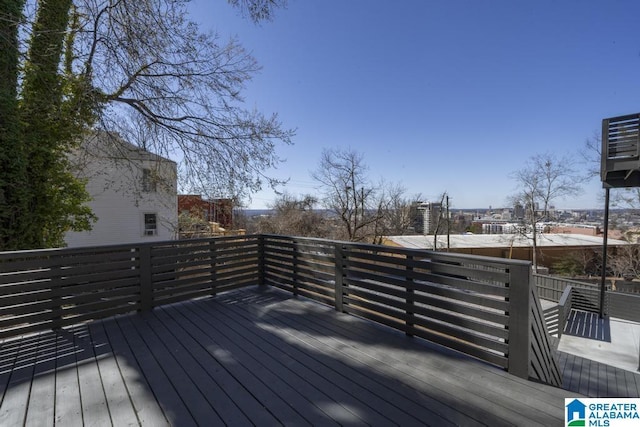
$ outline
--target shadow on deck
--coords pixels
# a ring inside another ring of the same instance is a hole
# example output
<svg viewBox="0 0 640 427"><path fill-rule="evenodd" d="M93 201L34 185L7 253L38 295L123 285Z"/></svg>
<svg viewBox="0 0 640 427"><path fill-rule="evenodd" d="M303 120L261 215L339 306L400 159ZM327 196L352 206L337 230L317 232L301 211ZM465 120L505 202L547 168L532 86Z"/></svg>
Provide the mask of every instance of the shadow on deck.
<svg viewBox="0 0 640 427"><path fill-rule="evenodd" d="M52 332L45 332L3 342L0 351L1 425L81 425L85 424L142 425L273 425L278 424L335 425L558 425L563 419L564 397L579 397L576 393L517 378L493 366L359 318L338 312L329 307L270 288L251 287L207 298L157 308L147 313L120 316Z"/></svg>

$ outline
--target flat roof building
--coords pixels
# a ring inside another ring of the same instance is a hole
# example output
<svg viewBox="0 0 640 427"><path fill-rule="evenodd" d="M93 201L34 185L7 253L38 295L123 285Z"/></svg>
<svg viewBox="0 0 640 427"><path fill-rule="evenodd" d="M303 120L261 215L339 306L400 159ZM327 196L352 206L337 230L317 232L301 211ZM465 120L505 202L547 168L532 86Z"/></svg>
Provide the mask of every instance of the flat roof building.
<svg viewBox="0 0 640 427"><path fill-rule="evenodd" d="M531 235L526 236L519 234L458 234L449 236L449 248L450 252L505 258L509 259L532 260L532 242ZM602 236L594 236L574 234L567 234L539 233L537 237L538 257L538 264L549 267L554 262L571 252L586 249L596 251L602 251L603 241ZM434 236L413 235L387 236L383 242L388 245L416 249L434 250ZM447 235L437 235L436 250L447 250ZM630 244L626 241L608 238L608 246L612 248Z"/></svg>

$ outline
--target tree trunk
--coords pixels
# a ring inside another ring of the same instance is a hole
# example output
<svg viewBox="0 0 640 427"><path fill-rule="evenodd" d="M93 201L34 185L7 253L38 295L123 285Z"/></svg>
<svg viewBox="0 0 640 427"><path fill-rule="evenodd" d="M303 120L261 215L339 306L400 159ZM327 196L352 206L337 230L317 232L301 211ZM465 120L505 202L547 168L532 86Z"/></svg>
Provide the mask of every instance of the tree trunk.
<svg viewBox="0 0 640 427"><path fill-rule="evenodd" d="M0 14L4 19L4 24L0 26L0 94L0 166L0 233L0 250L10 250L19 249L21 237L28 222L27 213L26 159L18 134L18 107L17 96L19 53L18 44L18 26L21 19L25 0L5 0L0 3Z"/></svg>
<svg viewBox="0 0 640 427"><path fill-rule="evenodd" d="M38 9L32 33L24 74L22 97L20 109L21 136L25 153L28 159L27 174L29 193L29 227L24 231L22 248L40 248L50 246L53 240L57 240L55 236L60 213L56 206L55 198L65 197L55 188L57 179L64 171L66 144L70 139L62 115L62 78L59 71L63 50L63 42L69 21L69 16L72 0L47 0L38 2Z"/></svg>
<svg viewBox="0 0 640 427"><path fill-rule="evenodd" d="M532 250L532 259L533 269L534 273L538 273L537 262L537 230L534 222L533 229Z"/></svg>

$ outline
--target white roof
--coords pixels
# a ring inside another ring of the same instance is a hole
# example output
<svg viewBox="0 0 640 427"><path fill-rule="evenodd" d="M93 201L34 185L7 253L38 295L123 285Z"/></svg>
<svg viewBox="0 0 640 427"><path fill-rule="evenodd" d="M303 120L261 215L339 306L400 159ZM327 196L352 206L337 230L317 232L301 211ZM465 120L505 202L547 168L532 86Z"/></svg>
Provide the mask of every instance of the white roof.
<svg viewBox="0 0 640 427"><path fill-rule="evenodd" d="M461 249L465 248L528 247L532 246L531 233L526 237L519 234L463 234L450 235L450 247ZM579 246L598 247L603 245L603 237L564 233L560 234L544 233L537 236L538 247L564 247ZM401 236L389 236L386 238L401 247L419 249L433 249L434 235L403 235ZM447 247L447 235L438 235L437 248L441 249ZM628 245L626 241L608 238L607 243L611 246Z"/></svg>

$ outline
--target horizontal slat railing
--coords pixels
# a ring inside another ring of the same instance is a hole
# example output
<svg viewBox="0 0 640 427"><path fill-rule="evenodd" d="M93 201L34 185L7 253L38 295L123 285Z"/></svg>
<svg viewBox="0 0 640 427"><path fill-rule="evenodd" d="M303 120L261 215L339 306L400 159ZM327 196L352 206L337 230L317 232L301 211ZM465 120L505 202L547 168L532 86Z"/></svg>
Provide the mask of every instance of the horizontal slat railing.
<svg viewBox="0 0 640 427"><path fill-rule="evenodd" d="M540 298L555 302L559 302L566 287L571 286L574 288L579 289L594 290L599 292L600 285L557 277L539 274L533 274L533 278Z"/></svg>
<svg viewBox="0 0 640 427"><path fill-rule="evenodd" d="M0 253L0 339L45 329L56 328L133 311L149 309L156 306L259 283L259 236L231 236L221 238L95 247L6 252Z"/></svg>
<svg viewBox="0 0 640 427"><path fill-rule="evenodd" d="M216 293L258 283L259 236L234 236L209 239L197 239L166 242L152 246L150 255L152 292L151 307Z"/></svg>
<svg viewBox="0 0 640 427"><path fill-rule="evenodd" d="M156 306L213 294L249 285L267 284L335 306L338 310L364 317L462 352L498 366L524 378L533 377L545 382L556 383L553 355L547 340L543 314L532 285L529 262L315 239L267 235L254 236L237 236L99 247L0 253L0 338L138 310L149 310Z"/></svg>
<svg viewBox="0 0 640 427"><path fill-rule="evenodd" d="M462 266L459 260L434 253L409 252L390 248L353 245L346 245L344 283L344 310L394 327L408 334L419 336L503 367L507 369L508 337L506 310L488 309L483 303L485 299L495 300L498 294L504 302L505 287L471 280L473 269ZM457 295L471 293L479 299L477 304L459 300ZM440 278L458 279L458 287L438 282ZM441 295L433 295L428 291L434 287L441 287ZM484 278L494 279L483 271L480 275ZM478 288L487 292L482 294Z"/></svg>
<svg viewBox="0 0 640 427"><path fill-rule="evenodd" d="M526 262L392 247L279 236L263 235L265 283L333 305L339 310L360 316L465 353L501 367L519 376L559 385L561 380L541 308L530 275L530 264Z"/></svg>
<svg viewBox="0 0 640 427"><path fill-rule="evenodd" d="M139 275L140 269L139 248L128 245L119 245L90 248L10 252L0 253L0 338L48 328L55 328L73 324L95 317L104 317L140 309L140 286Z"/></svg>
<svg viewBox="0 0 640 427"><path fill-rule="evenodd" d="M319 239L309 239L269 235L271 236L263 236L264 277L265 283L324 303L333 305L335 300L335 242Z"/></svg>

